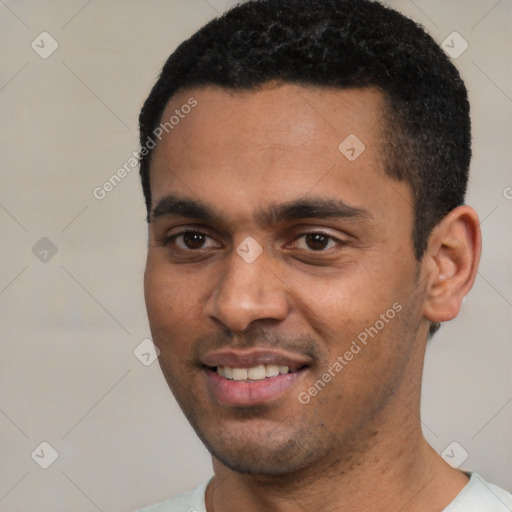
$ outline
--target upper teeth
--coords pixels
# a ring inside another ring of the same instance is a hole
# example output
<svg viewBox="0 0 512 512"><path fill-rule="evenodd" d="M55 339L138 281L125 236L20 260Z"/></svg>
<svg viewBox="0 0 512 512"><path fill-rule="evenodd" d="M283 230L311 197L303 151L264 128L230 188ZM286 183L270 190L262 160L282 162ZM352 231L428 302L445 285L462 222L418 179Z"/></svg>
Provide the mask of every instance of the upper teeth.
<svg viewBox="0 0 512 512"><path fill-rule="evenodd" d="M223 366L217 367L217 373L222 376L228 379L237 381L256 380L261 380L268 377L274 377L280 374L285 374L289 373L289 366L267 365L262 364L251 368L242 368Z"/></svg>

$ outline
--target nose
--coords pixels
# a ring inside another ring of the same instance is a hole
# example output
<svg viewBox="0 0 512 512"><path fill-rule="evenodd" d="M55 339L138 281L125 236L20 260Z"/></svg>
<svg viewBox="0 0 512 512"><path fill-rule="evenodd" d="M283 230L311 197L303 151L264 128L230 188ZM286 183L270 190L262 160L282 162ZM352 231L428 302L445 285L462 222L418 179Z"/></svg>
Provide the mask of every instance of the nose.
<svg viewBox="0 0 512 512"><path fill-rule="evenodd" d="M226 270L220 275L215 287L205 302L205 311L208 316L221 322L228 330L242 332L254 322L260 320L284 320L288 313L289 307L285 285L278 276L277 269L272 269L268 258L263 254L255 261L248 263L235 252L233 252L226 264Z"/></svg>

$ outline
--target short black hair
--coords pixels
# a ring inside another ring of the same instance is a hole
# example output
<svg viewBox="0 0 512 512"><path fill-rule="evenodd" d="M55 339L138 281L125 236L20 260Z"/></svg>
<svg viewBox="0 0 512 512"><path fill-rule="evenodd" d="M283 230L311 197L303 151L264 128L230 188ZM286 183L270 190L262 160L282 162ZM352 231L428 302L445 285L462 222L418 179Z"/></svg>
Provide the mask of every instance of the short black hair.
<svg viewBox="0 0 512 512"><path fill-rule="evenodd" d="M459 73L448 57L422 27L393 9L371 0L252 0L237 6L211 21L178 47L166 62L157 81L144 104L139 118L141 146L145 144L160 123L164 107L176 92L193 87L213 85L232 90L252 90L272 81L302 85L345 89L373 87L383 92L386 107L385 125L386 141L384 145L385 171L389 176L408 182L413 193L415 214L413 240L416 259L421 260L433 227L451 210L464 202L471 156L471 134L467 92ZM140 171L149 219L151 208L150 178L149 174L152 151L147 151L140 159Z"/></svg>

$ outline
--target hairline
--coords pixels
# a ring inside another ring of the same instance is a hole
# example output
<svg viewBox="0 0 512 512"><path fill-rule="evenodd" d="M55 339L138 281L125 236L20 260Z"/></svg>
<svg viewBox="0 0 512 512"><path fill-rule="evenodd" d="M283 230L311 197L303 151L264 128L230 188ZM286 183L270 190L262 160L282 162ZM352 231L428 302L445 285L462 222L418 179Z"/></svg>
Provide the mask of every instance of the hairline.
<svg viewBox="0 0 512 512"><path fill-rule="evenodd" d="M417 207L412 181L405 176L401 178L392 172L395 167L392 155L385 150L384 133L390 134L393 139L398 140L399 120L392 114L393 100L390 93L379 86L374 84L359 86L349 86L345 87L328 84L324 85L310 82L271 78L250 86L226 86L213 83L190 83L176 89L164 103L157 121L152 128L152 131L162 124L164 114L173 100L179 95L189 92L213 89L235 94L240 93L255 93L268 88L277 88L288 85L293 85L311 90L349 91L353 90L378 92L381 98L379 117L381 149L378 154L387 177L399 181L405 181L408 185L412 194L414 226L416 221ZM150 150L147 156L143 161L143 169L147 176L149 188L150 200L147 219L149 223L153 203L150 174L151 170L152 158L161 141ZM414 240L414 230L412 234Z"/></svg>

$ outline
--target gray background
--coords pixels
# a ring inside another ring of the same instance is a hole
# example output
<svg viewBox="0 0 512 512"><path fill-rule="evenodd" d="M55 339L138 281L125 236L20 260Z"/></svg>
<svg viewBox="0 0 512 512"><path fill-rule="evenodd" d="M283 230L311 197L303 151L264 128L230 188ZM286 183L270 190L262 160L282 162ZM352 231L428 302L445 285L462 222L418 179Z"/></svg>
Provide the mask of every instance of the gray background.
<svg viewBox="0 0 512 512"><path fill-rule="evenodd" d="M212 473L209 457L178 409L160 373L157 362L145 367L132 351L149 336L142 291L146 236L145 213L136 167L101 201L92 194L137 151L137 113L164 60L177 44L230 4L223 0L120 1L79 0L39 2L0 0L0 36L3 60L0 72L1 157L0 222L2 241L0 272L1 357L0 362L0 511L130 511L195 486ZM474 470L495 483L512 489L512 383L510 378L512 309L510 217L512 212L511 136L512 86L512 0L441 1L399 0L387 2L424 25L440 44L456 30L470 46L455 60L470 90L473 117L474 155L468 200L481 216L484 241L483 259L473 292L466 300L460 318L444 326L428 348L422 406L425 434L436 450L447 453L455 460L467 459L461 467ZM59 455L47 470L38 466L52 456L48 448L38 446L46 440ZM42 32L47 31L58 44L57 51L42 59L53 43ZM461 41L451 38L446 43L460 51Z"/></svg>

